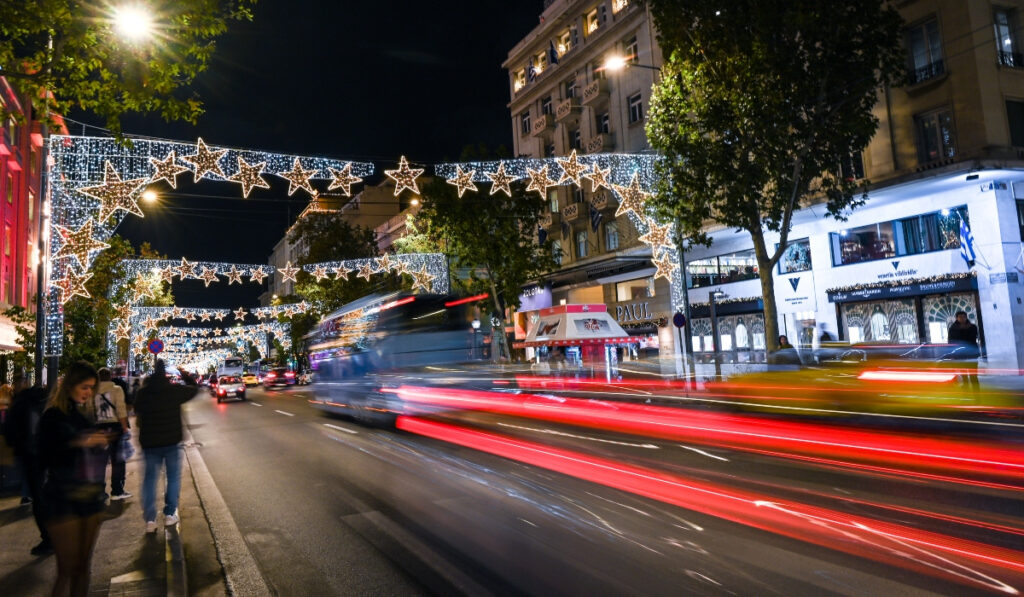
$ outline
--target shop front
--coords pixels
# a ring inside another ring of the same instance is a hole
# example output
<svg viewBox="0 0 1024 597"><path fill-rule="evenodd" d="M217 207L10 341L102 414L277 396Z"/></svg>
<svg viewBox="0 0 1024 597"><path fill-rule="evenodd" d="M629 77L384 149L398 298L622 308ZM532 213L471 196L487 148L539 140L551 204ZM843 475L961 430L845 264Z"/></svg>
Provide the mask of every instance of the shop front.
<svg viewBox="0 0 1024 597"><path fill-rule="evenodd" d="M763 310L763 299L752 297L728 300L714 306L714 327L712 323L711 305L707 303L691 305L690 339L692 352L697 362L712 362L715 349L715 335L717 331L719 359L723 363L762 363L765 359L765 330Z"/></svg>

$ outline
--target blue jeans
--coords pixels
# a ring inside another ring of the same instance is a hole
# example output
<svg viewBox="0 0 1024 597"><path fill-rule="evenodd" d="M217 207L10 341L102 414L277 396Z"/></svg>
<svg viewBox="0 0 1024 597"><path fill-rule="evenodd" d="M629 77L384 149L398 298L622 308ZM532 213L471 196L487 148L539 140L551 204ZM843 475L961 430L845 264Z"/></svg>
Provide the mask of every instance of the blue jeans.
<svg viewBox="0 0 1024 597"><path fill-rule="evenodd" d="M177 510L181 484L181 464L182 448L178 445L142 449L145 463L145 472L142 489L142 494L144 518L147 522L156 520L156 489L157 481L162 465L166 466L167 483L164 499L164 515L173 515Z"/></svg>

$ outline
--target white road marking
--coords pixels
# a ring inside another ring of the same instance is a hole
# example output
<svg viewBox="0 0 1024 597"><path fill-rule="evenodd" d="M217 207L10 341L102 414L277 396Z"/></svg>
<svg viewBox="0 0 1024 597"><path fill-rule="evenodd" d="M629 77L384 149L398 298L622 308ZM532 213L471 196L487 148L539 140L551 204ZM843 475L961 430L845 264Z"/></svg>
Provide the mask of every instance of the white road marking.
<svg viewBox="0 0 1024 597"><path fill-rule="evenodd" d="M287 412L279 410L276 410L274 411L283 415L290 416L295 416L294 414Z"/></svg>
<svg viewBox="0 0 1024 597"><path fill-rule="evenodd" d="M249 401L251 402L249 403L255 406L263 406L263 405L259 403Z"/></svg>
<svg viewBox="0 0 1024 597"><path fill-rule="evenodd" d="M676 444L680 447L714 459L727 462L729 461L727 458L721 457L707 452L700 449L680 444Z"/></svg>
<svg viewBox="0 0 1024 597"><path fill-rule="evenodd" d="M353 430L338 426L331 424L326 424L325 422L324 426L336 430L344 432L351 434L358 434L358 432Z"/></svg>
<svg viewBox="0 0 1024 597"><path fill-rule="evenodd" d="M566 437L611 444L632 447L651 449L660 449L657 445L648 443L640 444L592 437L573 434L550 429L536 428L498 422L499 426L524 430L539 433Z"/></svg>

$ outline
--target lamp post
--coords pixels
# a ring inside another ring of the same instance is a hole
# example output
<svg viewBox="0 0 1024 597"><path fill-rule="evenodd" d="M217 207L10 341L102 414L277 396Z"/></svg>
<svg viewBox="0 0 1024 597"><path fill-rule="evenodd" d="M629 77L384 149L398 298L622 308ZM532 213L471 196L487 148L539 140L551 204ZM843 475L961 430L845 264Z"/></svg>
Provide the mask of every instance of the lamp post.
<svg viewBox="0 0 1024 597"><path fill-rule="evenodd" d="M717 288L709 293L709 313L711 321L712 335L713 358L715 363L716 379L721 377L720 346L720 340L718 334L716 307L716 300L728 297L729 296Z"/></svg>

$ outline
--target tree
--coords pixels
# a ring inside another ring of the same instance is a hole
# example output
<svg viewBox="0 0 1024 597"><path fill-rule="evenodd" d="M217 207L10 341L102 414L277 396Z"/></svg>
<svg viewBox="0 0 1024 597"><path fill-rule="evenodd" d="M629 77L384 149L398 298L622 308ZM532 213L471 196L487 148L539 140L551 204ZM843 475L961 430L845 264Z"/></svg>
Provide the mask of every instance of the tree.
<svg viewBox="0 0 1024 597"><path fill-rule="evenodd" d="M764 297L765 332L769 350L777 349L778 325L772 271L786 249L793 213L799 206L821 200L831 216L842 220L844 211L864 204L867 183L841 177L839 166L864 150L879 125L872 111L881 86L902 81L903 57L900 47L902 19L886 0L738 0L726 3L715 0L651 0L651 9L666 62L653 92L646 129L650 144L664 156L657 164L654 203L659 214L673 220L690 243L711 244L704 227L711 221L751 233ZM767 231L780 233L778 247L768 248L765 237Z"/></svg>
<svg viewBox="0 0 1024 597"><path fill-rule="evenodd" d="M15 371L23 371L30 376L34 374L34 349L36 340L35 327L36 316L23 306L13 306L3 311L3 315L9 318L15 325L15 330L18 337L18 345L24 349L13 352L10 357L9 362Z"/></svg>
<svg viewBox="0 0 1024 597"><path fill-rule="evenodd" d="M215 48L215 39L226 31L230 20L251 20L255 0L182 0L161 3L152 15L154 31L149 39L134 41L116 32L116 10L110 2L84 3L73 0L19 0L0 3L0 63L3 67L3 75L39 113L67 113L74 105L103 117L108 128L119 134L121 115L130 112L159 114L167 120L182 120L194 123L203 110L198 97L182 93L207 66Z"/></svg>
<svg viewBox="0 0 1024 597"><path fill-rule="evenodd" d="M519 307L519 295L524 284L556 269L557 265L551 251L551 240L538 245L537 230L547 201L538 194L525 192L523 183L512 183L512 197L500 192L486 197L483 193L469 194L460 199L455 187L442 179L435 179L423 188L423 207L418 216L426 236L447 247L455 266L468 268L471 273L467 290L474 292L486 291L491 295L495 311L503 321L506 306L513 309ZM499 332L498 337L505 343L504 335Z"/></svg>

